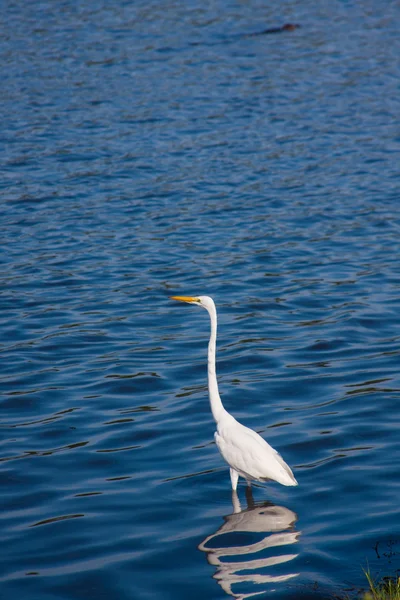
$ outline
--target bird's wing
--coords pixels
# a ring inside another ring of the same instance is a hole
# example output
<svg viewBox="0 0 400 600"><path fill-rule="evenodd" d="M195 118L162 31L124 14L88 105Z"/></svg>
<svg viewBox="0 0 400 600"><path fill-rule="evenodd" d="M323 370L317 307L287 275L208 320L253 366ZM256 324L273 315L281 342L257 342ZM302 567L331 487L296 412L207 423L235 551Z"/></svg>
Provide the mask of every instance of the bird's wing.
<svg viewBox="0 0 400 600"><path fill-rule="evenodd" d="M219 436L218 445L223 456L230 466L254 479L270 479L275 480L285 485L291 485L295 484L295 479L290 469L278 452L267 443L259 434L234 420L234 422L230 422L226 427L222 426L218 431Z"/></svg>

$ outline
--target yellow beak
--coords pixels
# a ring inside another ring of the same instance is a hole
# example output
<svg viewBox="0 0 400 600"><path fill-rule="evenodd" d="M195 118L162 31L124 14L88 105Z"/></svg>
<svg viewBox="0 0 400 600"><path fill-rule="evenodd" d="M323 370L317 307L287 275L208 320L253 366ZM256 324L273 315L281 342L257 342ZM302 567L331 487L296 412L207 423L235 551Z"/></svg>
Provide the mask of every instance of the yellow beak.
<svg viewBox="0 0 400 600"><path fill-rule="evenodd" d="M178 301L190 303L199 301L197 300L199 299L195 297L179 296L171 296L170 298Z"/></svg>

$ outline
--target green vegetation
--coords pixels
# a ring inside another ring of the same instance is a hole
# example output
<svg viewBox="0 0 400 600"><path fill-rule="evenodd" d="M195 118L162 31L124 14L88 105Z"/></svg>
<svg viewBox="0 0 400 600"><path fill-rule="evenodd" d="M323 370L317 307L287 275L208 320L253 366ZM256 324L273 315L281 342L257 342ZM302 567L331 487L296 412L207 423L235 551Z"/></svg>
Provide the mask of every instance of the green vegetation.
<svg viewBox="0 0 400 600"><path fill-rule="evenodd" d="M363 600L400 600L400 576L397 575L392 577L383 577L381 580L377 581L372 577L370 571L364 571L368 581L369 589L363 596Z"/></svg>

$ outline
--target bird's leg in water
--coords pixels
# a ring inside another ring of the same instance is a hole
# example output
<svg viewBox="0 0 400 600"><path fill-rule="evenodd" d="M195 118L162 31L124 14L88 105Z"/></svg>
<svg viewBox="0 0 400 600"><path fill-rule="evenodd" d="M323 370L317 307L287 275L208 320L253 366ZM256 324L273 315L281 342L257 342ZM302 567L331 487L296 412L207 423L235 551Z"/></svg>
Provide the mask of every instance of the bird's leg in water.
<svg viewBox="0 0 400 600"><path fill-rule="evenodd" d="M242 509L241 506L238 496L236 491L232 490L232 498L233 512L236 513L240 513Z"/></svg>
<svg viewBox="0 0 400 600"><path fill-rule="evenodd" d="M250 509L254 508L255 506L252 490L251 486L247 486L245 492L247 504L247 508Z"/></svg>
<svg viewBox="0 0 400 600"><path fill-rule="evenodd" d="M232 468L230 468L230 475L232 487L232 490L236 490L237 488L237 484L239 475L238 474L236 470Z"/></svg>

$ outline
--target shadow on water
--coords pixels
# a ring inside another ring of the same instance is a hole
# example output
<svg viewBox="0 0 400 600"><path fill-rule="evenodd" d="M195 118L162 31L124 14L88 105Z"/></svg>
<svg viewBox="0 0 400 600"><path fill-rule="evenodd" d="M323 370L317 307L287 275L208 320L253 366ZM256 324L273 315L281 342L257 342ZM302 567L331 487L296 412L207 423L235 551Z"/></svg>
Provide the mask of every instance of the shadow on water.
<svg viewBox="0 0 400 600"><path fill-rule="evenodd" d="M208 562L217 569L213 576L228 595L241 600L265 593L271 585L285 582L298 576L287 563L298 557L297 553L281 553L281 547L297 543L301 532L294 530L297 514L287 508L267 502L254 502L251 489L247 487L246 492L247 508L243 510L236 492L232 492L233 513L224 517L224 524L214 533L206 537L197 548L206 553ZM236 591L231 590L233 585L242 588ZM258 585L255 591L253 585ZM229 560L223 559L229 556Z"/></svg>

